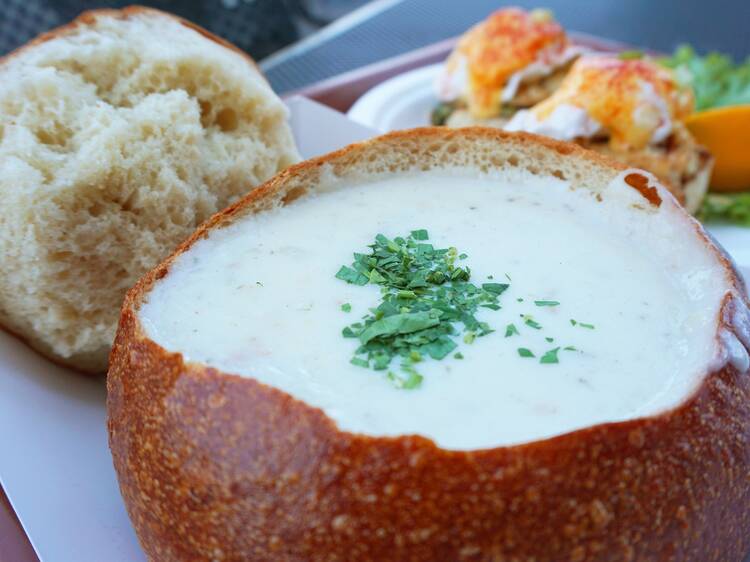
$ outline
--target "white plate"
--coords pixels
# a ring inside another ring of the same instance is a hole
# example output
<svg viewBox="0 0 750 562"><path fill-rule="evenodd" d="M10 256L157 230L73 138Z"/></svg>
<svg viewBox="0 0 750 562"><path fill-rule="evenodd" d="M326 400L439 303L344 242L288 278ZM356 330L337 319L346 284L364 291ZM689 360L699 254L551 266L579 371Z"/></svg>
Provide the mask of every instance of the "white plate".
<svg viewBox="0 0 750 562"><path fill-rule="evenodd" d="M413 70L394 77L371 89L356 101L347 114L353 120L384 133L390 131L430 125L430 114L437 101L434 91L434 84L442 65L438 63ZM747 279L750 279L750 229L731 225L708 225L707 229L732 257Z"/></svg>
<svg viewBox="0 0 750 562"><path fill-rule="evenodd" d="M434 83L443 65L439 63L409 71L389 79L368 91L354 103L347 114L350 119L385 133L390 131L430 125L430 114L437 101L434 91Z"/></svg>
<svg viewBox="0 0 750 562"><path fill-rule="evenodd" d="M126 513L118 488L107 443L105 402L106 390L103 378L85 377L56 366L38 355L14 338L0 331L0 482L42 562L134 562L145 560ZM373 136L374 131L351 121L339 113L303 98L288 99L295 139L302 155L307 158L328 152L347 144ZM5 560L0 543L0 559Z"/></svg>

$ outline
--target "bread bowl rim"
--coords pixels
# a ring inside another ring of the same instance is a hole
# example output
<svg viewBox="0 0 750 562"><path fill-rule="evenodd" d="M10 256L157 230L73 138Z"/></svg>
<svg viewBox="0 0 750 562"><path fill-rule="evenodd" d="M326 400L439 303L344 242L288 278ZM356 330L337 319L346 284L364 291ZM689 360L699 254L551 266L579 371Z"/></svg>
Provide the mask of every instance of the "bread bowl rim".
<svg viewBox="0 0 750 562"><path fill-rule="evenodd" d="M216 213L202 224L166 258L158 265L139 279L127 294L122 305L121 313L133 309L136 318L143 299L156 282L168 274L172 263L198 241L208 237L212 230L226 226L252 212L249 208L253 203L282 189L287 178L326 164L371 144L398 139L420 138L433 135L442 139L454 137L456 131L437 126L431 126L390 132L362 142L354 143L332 152L292 165L256 188L225 209ZM475 135L496 139L516 139L522 144L537 144L566 155L574 155L619 171L638 170L614 159L583 148L576 144L526 132L507 132L491 127L476 126L458 129L460 135ZM734 261L702 226L696 219L686 213L703 244L707 244L718 259L730 287L750 305L745 284ZM153 342L166 353L178 353L184 365L192 369L206 369L228 376L250 379L256 383L287 395L285 391L252 378L232 373L226 373L198 362L183 361L181 353L168 350ZM673 407L654 414L635 418L631 420L654 418L680 408L699 392L710 372L705 374L690 394ZM727 328L718 318L714 341L721 346L720 336L721 328ZM137 327L137 337L149 339L138 322ZM650 204L654 204L649 194L645 194L635 187L627 184L642 195ZM587 429L587 427L539 440L543 441ZM657 195L657 200L666 195L675 198L665 187L664 192ZM644 171L644 175L663 185L653 174ZM742 341L750 348L750 331ZM486 449L522 446L526 443L518 445L491 447ZM719 312L720 317L726 304L722 303ZM331 420L337 431L343 431ZM318 409L298 400L307 407ZM624 422L605 422L615 424Z"/></svg>
<svg viewBox="0 0 750 562"><path fill-rule="evenodd" d="M303 489L319 490L317 466L340 468L360 480L380 481L383 475L425 478L423 464L410 465L415 456L430 465L427 481L418 480L417 490L428 494L430 484L443 486L440 470L454 469L464 488L446 511L463 509L457 500L466 500L476 512L488 506L471 504L474 471L487 466L557 464L563 467L561 490L540 498L544 506L570 501L594 498L592 510L604 509L611 480L621 476L622 470L671 468L662 455L688 455L683 468L693 479L707 472L717 479L698 488L701 501L690 509L673 503L684 495L684 485L667 473L665 490L655 492L652 484L631 483L625 490L636 498L634 507L620 518L617 529L606 528L607 517L591 515L586 526L605 520L604 527L592 531L584 525L562 536L560 516L551 508L543 530L534 518L530 528L521 514L501 530L533 532L532 538L508 548L544 548L548 559L560 559L562 547L577 561L591 548L619 548L624 557L654 549L705 556L668 559L724 561L750 547L749 482L733 480L737 465L699 453L706 447L739 440L744 454L750 454L750 437L741 440L736 427L750 416L741 406L750 396L746 375L728 362L710 368L693 393L673 407L653 415L593 425L547 438L519 444L470 450L449 450L420 435L375 436L344 431L322 411L273 386L184 359L179 352L164 349L146 336L138 317L138 308L153 284L167 274L174 259L212 231L252 212L254 201L290 194L282 189L287 180L372 145L402 139L431 140L467 135L502 141L508 139L579 157L619 172L630 168L577 146L529 134L478 127L455 131L432 127L392 133L292 166L206 222L166 260L138 281L126 298L110 360L107 403L109 441L121 490L141 544L152 559L187 555L177 527L188 529L195 560L208 558L209 549L221 544L221 552L240 558L256 551L262 560L284 547L287 555L273 556L277 561L328 560L361 544L377 549L377 540L350 542L339 528L342 504L346 518L356 484L340 483L331 501L321 496L312 515L325 523L330 536L317 539L306 536L304 523L294 523L294 541L279 548L277 531L287 524L283 514L257 516L243 502L255 501L233 479L259 479L266 473L237 461L243 449L233 449L239 429L232 429L220 416L242 413L247 436L257 431L284 444L287 430L304 456L308 446L321 454L300 478ZM737 335L745 349L750 348L750 320L747 316L747 294L730 259L710 239L698 222L686 215L700 239L717 256L728 282L717 320L716 346L722 329ZM193 520L172 498L158 496L165 487L185 486L201 499L196 510L208 505L220 523ZM450 547L432 542L400 550L393 560L433 561L446 552L459 553L452 534ZM170 457L182 458L186 447L198 451L205 465L198 474L178 464L167 467L154 444L166 443ZM353 521L357 525L377 525L398 510L400 499L392 499ZM277 473L278 484L271 501L281 504L300 492ZM721 420L708 419L707 414L725 398L720 393L729 380L731 405ZM650 518L663 507L674 516L653 524L646 536L640 535L637 518ZM613 474L600 473L587 491L581 474L599 468L598 463L614 463ZM499 548L492 537L476 532L481 560L488 560L490 549ZM501 478L497 497L509 492L518 481L538 483L526 475ZM173 415L182 407L199 409L199 415L182 420ZM439 511L418 503L412 509L419 514L432 513L439 522ZM358 553L360 562L384 559L375 554ZM263 452L275 458L281 447L274 442ZM368 464L381 456L389 463L386 468ZM262 529L260 536L247 529L248 520ZM457 520L453 526L463 532L469 524ZM557 543L541 544L551 532ZM723 519L712 518L721 503ZM187 433L196 428L205 441ZM740 326L734 317L737 311L743 312ZM214 423L220 433L204 429ZM256 405L262 413L248 412ZM572 489L579 495L564 495Z"/></svg>

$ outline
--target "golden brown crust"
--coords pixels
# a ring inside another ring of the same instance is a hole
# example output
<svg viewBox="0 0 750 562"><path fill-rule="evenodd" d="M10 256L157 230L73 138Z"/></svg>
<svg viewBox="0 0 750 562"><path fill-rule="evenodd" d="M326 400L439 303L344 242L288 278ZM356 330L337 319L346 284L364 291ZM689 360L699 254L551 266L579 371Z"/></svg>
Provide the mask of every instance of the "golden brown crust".
<svg viewBox="0 0 750 562"><path fill-rule="evenodd" d="M78 28L93 25L100 17L110 17L116 19L125 19L144 14L151 14L171 19L228 49L239 54L248 61L265 79L255 61L244 51L234 45L199 26L189 21L167 12L143 6L133 5L119 10L106 8L84 11L76 18L68 23L43 33L15 50L0 58L0 65L15 56L26 50L48 41L74 33Z"/></svg>
<svg viewBox="0 0 750 562"><path fill-rule="evenodd" d="M311 177L323 166L336 166L393 143L412 139L432 148L464 134L563 153L619 172L623 167L573 145L534 137L478 128L458 132L441 129L423 129L396 133L294 166L203 225L172 257L141 279L125 300L108 376L108 424L110 445L123 496L142 546L151 560L249 560L283 562L352 561L404 561L423 562L561 560L622 560L739 561L750 546L750 380L729 363L718 366L684 404L659 416L596 426L529 444L468 452L448 451L419 436L378 438L340 431L323 412L262 383L183 361L182 355L168 352L146 337L136 316L139 304L154 282L165 275L172 260L211 230L278 197L295 197L295 179ZM745 316L748 297L722 256L737 294L727 295L722 307L721 328L750 346L750 323Z"/></svg>

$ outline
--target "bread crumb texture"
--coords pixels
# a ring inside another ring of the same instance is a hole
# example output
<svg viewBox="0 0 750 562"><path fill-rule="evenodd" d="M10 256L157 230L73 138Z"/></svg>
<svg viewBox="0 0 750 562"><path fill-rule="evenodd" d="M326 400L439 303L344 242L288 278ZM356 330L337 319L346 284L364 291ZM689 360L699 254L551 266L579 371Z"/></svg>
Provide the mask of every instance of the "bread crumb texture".
<svg viewBox="0 0 750 562"><path fill-rule="evenodd" d="M204 220L298 159L284 106L249 59L158 11L90 13L83 23L59 30L51 39L28 46L0 62L0 256L0 323L27 339L31 345L60 362L91 372L105 371L123 296L140 276L167 255Z"/></svg>

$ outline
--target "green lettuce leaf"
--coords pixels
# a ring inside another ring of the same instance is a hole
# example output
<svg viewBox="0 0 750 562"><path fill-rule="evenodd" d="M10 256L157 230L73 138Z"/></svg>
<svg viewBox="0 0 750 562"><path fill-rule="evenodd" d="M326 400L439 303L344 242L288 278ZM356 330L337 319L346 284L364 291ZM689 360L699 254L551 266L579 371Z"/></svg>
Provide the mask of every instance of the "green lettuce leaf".
<svg viewBox="0 0 750 562"><path fill-rule="evenodd" d="M725 194L709 193L704 200L698 215L699 219L704 222L721 222L735 224L746 227L750 227L750 192L733 194Z"/></svg>
<svg viewBox="0 0 750 562"><path fill-rule="evenodd" d="M687 45L682 45L676 49L675 53L670 57L662 59L662 64L675 70L680 81L692 87L695 94L696 106L696 111L733 105L750 104L750 56L742 63L737 64L729 57L723 54L712 52L704 56L698 55L693 48Z"/></svg>

